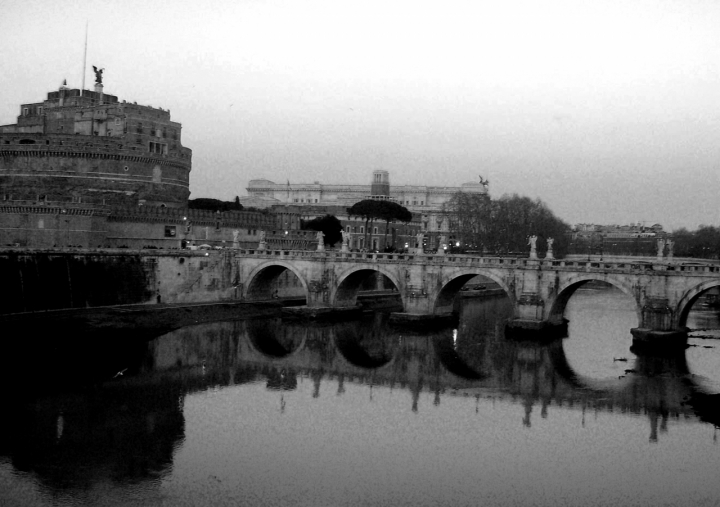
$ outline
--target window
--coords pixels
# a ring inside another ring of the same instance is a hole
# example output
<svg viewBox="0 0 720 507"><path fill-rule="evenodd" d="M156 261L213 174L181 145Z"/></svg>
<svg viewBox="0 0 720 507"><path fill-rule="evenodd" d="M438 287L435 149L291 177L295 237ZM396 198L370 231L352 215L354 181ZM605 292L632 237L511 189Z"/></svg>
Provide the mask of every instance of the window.
<svg viewBox="0 0 720 507"><path fill-rule="evenodd" d="M29 112L29 109L27 108L23 108L23 116L28 116Z"/></svg>
<svg viewBox="0 0 720 507"><path fill-rule="evenodd" d="M121 123L121 122L120 118L117 118L116 116L115 121L115 125L120 125Z"/></svg>
<svg viewBox="0 0 720 507"><path fill-rule="evenodd" d="M423 205L424 205L424 201L420 201L420 204Z"/></svg>
<svg viewBox="0 0 720 507"><path fill-rule="evenodd" d="M176 226L165 226L164 233L165 237L176 237Z"/></svg>
<svg viewBox="0 0 720 507"><path fill-rule="evenodd" d="M318 203L318 199L315 199L314 202L317 203Z"/></svg>
<svg viewBox="0 0 720 507"><path fill-rule="evenodd" d="M167 144L153 142L149 142L149 152L152 153L162 154L166 155L167 153Z"/></svg>
<svg viewBox="0 0 720 507"><path fill-rule="evenodd" d="M42 115L43 113L43 108L41 105L39 108L38 106L37 113L38 115Z"/></svg>
<svg viewBox="0 0 720 507"><path fill-rule="evenodd" d="M350 233L350 226L346 226L346 232L349 233Z"/></svg>
<svg viewBox="0 0 720 507"><path fill-rule="evenodd" d="M360 229L360 233L363 234L364 234L364 226L361 226Z"/></svg>
<svg viewBox="0 0 720 507"><path fill-rule="evenodd" d="M376 227L374 227L373 232L373 234L377 234L378 232L378 228Z"/></svg>

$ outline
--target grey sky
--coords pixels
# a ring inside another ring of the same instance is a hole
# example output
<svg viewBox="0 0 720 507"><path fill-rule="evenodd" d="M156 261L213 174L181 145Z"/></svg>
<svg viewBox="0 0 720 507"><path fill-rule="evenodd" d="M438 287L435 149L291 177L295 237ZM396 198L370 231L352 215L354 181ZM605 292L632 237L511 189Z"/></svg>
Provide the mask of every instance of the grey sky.
<svg viewBox="0 0 720 507"><path fill-rule="evenodd" d="M717 201L720 191L720 1L670 1L478 1L247 1L61 2L0 0L0 124L14 123L21 102L39 101L67 77L69 87L81 86L85 20L89 21L86 89L93 86L92 64L105 68L105 91L128 101L170 109L173 120L183 123L183 144L193 149L192 196L228 199L244 194L249 179L266 178L279 182L368 183L373 169L387 169L394 184L454 185L489 177L492 196L515 193L541 198L565 221L606 223L659 222L669 229L719 223Z"/></svg>

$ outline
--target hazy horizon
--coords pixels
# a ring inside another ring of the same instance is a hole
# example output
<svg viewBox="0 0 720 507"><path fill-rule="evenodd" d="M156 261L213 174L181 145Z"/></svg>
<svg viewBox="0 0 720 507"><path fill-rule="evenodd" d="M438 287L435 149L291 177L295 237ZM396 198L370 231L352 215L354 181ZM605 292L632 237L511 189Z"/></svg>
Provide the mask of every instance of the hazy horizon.
<svg viewBox="0 0 720 507"><path fill-rule="evenodd" d="M184 2L5 2L0 19L1 69L0 125L15 123L21 103L40 102L66 78L70 87L81 87L86 20L89 26L85 88L93 89L92 65L104 68L104 90L122 99L171 110L172 119L183 124L183 145L193 150L190 196L229 200L246 194L248 180L262 178L277 182L339 184L369 184L373 169L389 170L392 185L458 186L482 176L489 179L491 197L515 193L541 199L567 223L627 224L633 222L660 223L668 230L717 223L718 167L720 152L720 3L709 1L573 1L443 2L217 1L202 3Z"/></svg>

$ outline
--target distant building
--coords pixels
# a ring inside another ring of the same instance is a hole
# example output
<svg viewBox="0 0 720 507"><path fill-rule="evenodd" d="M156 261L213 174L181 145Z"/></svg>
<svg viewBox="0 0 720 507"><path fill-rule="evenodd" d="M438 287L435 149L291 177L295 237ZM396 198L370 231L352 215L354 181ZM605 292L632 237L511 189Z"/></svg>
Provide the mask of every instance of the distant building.
<svg viewBox="0 0 720 507"><path fill-rule="evenodd" d="M465 183L457 187L420 186L421 185L390 186L389 172L382 170L374 170L370 185L329 185L318 182L307 184L276 183L265 179L255 179L250 181L247 188L248 196L239 198L243 206L252 206L260 208L282 205L298 206L308 208L303 216L323 214L323 208L339 213L361 200L371 198L391 200L406 207L417 217L416 225L411 229L425 233L425 249L434 250L438 248L440 237L445 235L446 241L450 239L449 221L443 210L443 206L458 192L488 194L487 182L473 183ZM365 236L364 223L360 225L356 220L345 220L344 227L350 227L354 248L382 249L385 236L382 233L382 240L368 245L357 246L359 239L355 234ZM395 226L396 233L405 236L415 233L406 228ZM414 248L414 239L409 237L401 243ZM376 223L372 226L382 231L383 225ZM400 243L396 239L395 246Z"/></svg>
<svg viewBox="0 0 720 507"><path fill-rule="evenodd" d="M584 256L589 255L617 255L640 256L654 256L657 251L657 238L666 238L667 234L661 224L654 224L650 226L646 226L640 223L632 223L627 225L576 224L570 233L569 257L576 255Z"/></svg>
<svg viewBox="0 0 720 507"><path fill-rule="evenodd" d="M632 223L628 225L607 225L585 224L576 224L572 230L572 239L580 239L593 237L612 238L651 238L664 234L662 225L658 224L654 224L650 226L645 226L640 223Z"/></svg>

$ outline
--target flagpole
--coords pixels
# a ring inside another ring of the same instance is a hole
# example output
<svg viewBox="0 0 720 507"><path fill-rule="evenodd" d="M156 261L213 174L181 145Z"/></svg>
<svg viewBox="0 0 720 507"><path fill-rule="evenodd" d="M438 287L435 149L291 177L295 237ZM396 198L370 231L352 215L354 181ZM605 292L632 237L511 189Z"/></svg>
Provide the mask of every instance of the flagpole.
<svg viewBox="0 0 720 507"><path fill-rule="evenodd" d="M83 65L82 84L80 92L81 97L85 88L86 63L87 49L88 27L88 21L86 20L85 42L84 49Z"/></svg>

